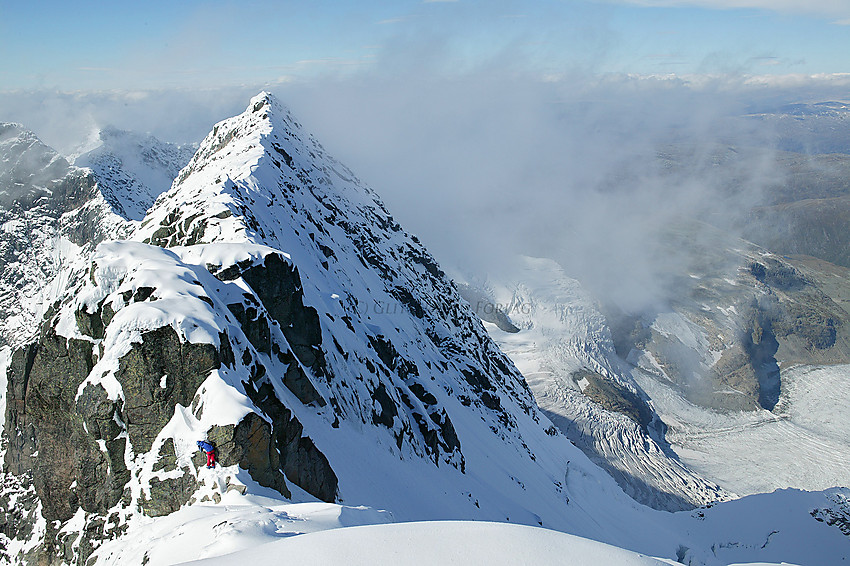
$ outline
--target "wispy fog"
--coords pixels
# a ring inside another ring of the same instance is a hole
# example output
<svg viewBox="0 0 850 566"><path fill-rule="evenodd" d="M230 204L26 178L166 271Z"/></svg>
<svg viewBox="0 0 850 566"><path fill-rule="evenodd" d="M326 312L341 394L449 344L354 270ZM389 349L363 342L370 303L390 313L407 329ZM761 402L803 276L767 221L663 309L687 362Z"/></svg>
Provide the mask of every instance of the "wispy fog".
<svg viewBox="0 0 850 566"><path fill-rule="evenodd" d="M144 133L149 132L161 140L180 144L198 142L205 136L215 123L243 110L249 98L258 92L259 86L218 89L143 90L135 91L79 91L75 92L31 91L0 92L0 121L18 122L36 133L41 140L64 155L72 155L94 140L98 131L107 126Z"/></svg>
<svg viewBox="0 0 850 566"><path fill-rule="evenodd" d="M764 189L782 181L769 151L775 137L773 127L741 116L787 103L837 99L846 91L847 79L773 79L765 83L750 79L698 77L690 79L573 75L541 77L484 68L451 74L409 70L222 90L87 93L67 94L37 92L0 94L0 119L21 122L63 153L74 153L98 127L105 125L150 132L161 139L180 143L199 141L216 121L242 111L249 97L264 88L276 93L325 147L379 193L402 224L420 237L446 268L462 267L478 274L508 269L516 253L557 258L569 273L628 310L664 301L666 273L684 270L691 258L662 247L664 229L681 221L706 220L726 228L762 198Z"/></svg>
<svg viewBox="0 0 850 566"><path fill-rule="evenodd" d="M688 253L670 254L665 229L697 219L731 230L783 178L773 159L774 126L744 118L746 114L792 101L829 99L828 81L821 82L818 93L812 83L753 84L742 78L699 78L692 82L663 78L561 76L542 81L523 76L505 77L484 70L437 82L411 72L402 80L369 79L291 87L285 91L291 105L328 148L378 191L407 228L419 234L443 264L480 273L509 269L517 253L554 258L597 293L632 311L665 302L670 274L683 273L694 260Z"/></svg>

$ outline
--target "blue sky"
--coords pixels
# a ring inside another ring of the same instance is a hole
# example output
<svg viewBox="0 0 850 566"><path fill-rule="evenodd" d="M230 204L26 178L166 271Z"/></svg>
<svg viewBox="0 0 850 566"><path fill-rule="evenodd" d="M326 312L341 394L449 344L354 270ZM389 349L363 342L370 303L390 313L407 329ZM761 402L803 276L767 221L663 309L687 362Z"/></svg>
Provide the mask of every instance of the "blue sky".
<svg viewBox="0 0 850 566"><path fill-rule="evenodd" d="M236 84L272 83L321 75L393 72L401 69L449 74L480 66L554 74L578 70L593 73L677 74L813 74L850 72L850 2L843 0L628 0L455 1L272 2L268 1L212 2L150 0L143 2L19 2L0 0L0 90L50 88L66 90L218 86Z"/></svg>

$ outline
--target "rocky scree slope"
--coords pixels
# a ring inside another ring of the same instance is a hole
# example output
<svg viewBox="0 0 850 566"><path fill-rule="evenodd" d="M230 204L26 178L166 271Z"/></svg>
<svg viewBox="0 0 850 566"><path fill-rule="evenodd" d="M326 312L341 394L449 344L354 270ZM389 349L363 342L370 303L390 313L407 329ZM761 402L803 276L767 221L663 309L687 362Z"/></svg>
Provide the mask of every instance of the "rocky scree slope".
<svg viewBox="0 0 850 566"><path fill-rule="evenodd" d="M675 389L693 404L723 411L751 410L759 407L772 410L780 396L782 370L796 365L845 364L850 360L850 316L846 307L847 288L827 270L825 261L819 264L776 255L745 241L734 239L704 225L696 228L670 228L668 241L671 250L685 251L693 259L686 274L670 274L669 304L667 310L633 314L612 311L608 313L618 354Z"/></svg>

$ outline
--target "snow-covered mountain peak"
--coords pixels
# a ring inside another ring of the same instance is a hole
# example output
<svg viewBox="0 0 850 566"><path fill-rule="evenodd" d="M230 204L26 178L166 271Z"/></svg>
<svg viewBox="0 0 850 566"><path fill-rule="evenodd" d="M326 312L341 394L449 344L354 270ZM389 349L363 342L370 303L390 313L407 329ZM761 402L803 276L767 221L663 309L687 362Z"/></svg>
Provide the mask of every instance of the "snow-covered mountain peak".
<svg viewBox="0 0 850 566"><path fill-rule="evenodd" d="M157 197L169 188L177 174L190 160L194 152L194 147L190 145L178 145L161 141L151 135L126 131L108 125L97 133L98 141L96 146L75 158L74 165L91 169L97 181L99 190L114 212L126 220L137 221L142 219Z"/></svg>
<svg viewBox="0 0 850 566"><path fill-rule="evenodd" d="M319 355L307 354L305 365L323 385L309 385L316 397L336 403L335 416L370 425L381 423L391 429L398 447L464 467L456 436L442 399L449 390L487 415L486 420L512 426L515 422L498 400L512 398L524 413L535 415L531 396L518 373L492 343L436 263L415 237L404 232L374 193L359 182L349 170L328 155L272 95L263 92L251 100L244 113L217 124L170 189L159 198L133 238L162 247L191 246L198 244L244 244L267 246L292 271L306 307L319 314L312 342ZM238 277L242 269L216 262L206 266L220 277L229 269ZM330 378L352 374L354 382ZM401 399L385 392L402 389Z"/></svg>
<svg viewBox="0 0 850 566"><path fill-rule="evenodd" d="M6 147L12 143L15 143L15 140L19 138L35 138L35 134L25 129L23 125L15 122L0 122L0 147Z"/></svg>
<svg viewBox="0 0 850 566"><path fill-rule="evenodd" d="M67 160L42 142L36 135L19 124L0 123L0 344L22 345L31 339L45 309L62 293L62 289L53 285L55 276L64 269L63 285L72 278L70 266L79 255L78 248L103 238L105 233L112 231L105 220L104 203L99 198L92 175L69 164Z"/></svg>
<svg viewBox="0 0 850 566"><path fill-rule="evenodd" d="M7 466L17 474L33 467L34 442L61 449L69 437L41 425L85 412L85 425L76 429L91 461L110 461L99 476L70 462L58 476L47 458L34 481L49 520L69 521L83 497L92 499L85 511L99 514L118 512L121 522L132 521L137 508L150 515L166 514L187 502L216 496L196 491L206 484L191 457L199 433L216 442L227 474L247 469L250 480L281 493L397 509L399 517L433 517L449 503L453 516L486 518L521 517L522 522L556 524L564 521L563 466L575 451L542 418L521 375L497 347L423 245L394 221L376 195L322 149L272 96L263 94L253 99L243 114L217 124L169 189L161 195L140 224L129 223L131 242L105 242L82 259L89 267L43 324L33 349L17 351L10 364L10 407L22 407L38 393L17 384L50 383L62 376L64 406L21 416L40 430L7 453ZM76 480L81 495L53 496ZM73 368L53 364L54 348L62 359L75 359ZM450 492L462 492L462 500L433 503ZM539 501L539 512L514 502ZM408 493L411 481L423 482L416 494ZM504 463L497 473L489 469L491 460ZM34 351L33 365L18 363ZM109 489L90 490L90 480Z"/></svg>
<svg viewBox="0 0 850 566"><path fill-rule="evenodd" d="M0 122L0 208L9 209L16 205L20 208L29 209L43 196L52 194L70 171L70 165L65 159L41 141L36 135L19 124Z"/></svg>
<svg viewBox="0 0 850 566"><path fill-rule="evenodd" d="M211 163L217 163L223 159L254 150L252 155L256 155L265 150L269 150L279 152L278 148L283 149L282 144L273 142L283 140L289 145L303 145L303 140L309 137L292 117L291 112L269 93L263 92L251 99L245 111L241 114L224 120L216 124L203 141L190 166L191 171L198 170ZM292 166L291 155L287 158L280 154L288 166ZM297 165L304 165L303 160ZM314 145L319 145L313 140Z"/></svg>
<svg viewBox="0 0 850 566"><path fill-rule="evenodd" d="M345 193L349 199L360 200L356 194L370 194L369 200L374 200L372 192L359 184L351 171L328 155L320 144L302 128L289 111L271 93L263 92L252 98L244 113L218 123L205 138L189 164L179 175L170 195L187 192L186 180L191 176L193 181L190 185L203 185L203 191L208 194L228 190L227 180L236 181L252 175L257 177L257 186L262 187L267 179L261 176L266 168L283 169L291 184L299 184L307 175L316 179L314 190L322 193L329 188ZM198 187L191 187L188 192L196 195Z"/></svg>

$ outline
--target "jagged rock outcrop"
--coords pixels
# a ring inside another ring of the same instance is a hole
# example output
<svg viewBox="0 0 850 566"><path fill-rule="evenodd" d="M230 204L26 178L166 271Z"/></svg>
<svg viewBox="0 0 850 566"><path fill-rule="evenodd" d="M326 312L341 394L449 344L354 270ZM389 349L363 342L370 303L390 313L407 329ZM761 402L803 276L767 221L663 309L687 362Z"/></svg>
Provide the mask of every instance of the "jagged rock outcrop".
<svg viewBox="0 0 850 566"><path fill-rule="evenodd" d="M220 368L222 362L220 353L210 344L182 343L177 333L170 326L142 333L142 344L133 344L132 349L119 360L119 367L115 375L123 392L123 404L121 408L121 420L125 423L129 440L137 452L147 452L159 432L172 417L176 405L189 406L197 390L212 370Z"/></svg>
<svg viewBox="0 0 850 566"><path fill-rule="evenodd" d="M570 377L574 383L579 386L581 392L606 410L624 415L640 426L643 431L647 432L648 427L655 417L654 413L645 400L636 393L598 373L583 369L573 373Z"/></svg>
<svg viewBox="0 0 850 566"><path fill-rule="evenodd" d="M252 266L240 275L252 288L270 316L277 324L300 363L310 369L318 377L323 376L328 369L321 346L322 336L318 313L315 308L303 305L303 291L297 268L277 254L266 255L263 264ZM309 402L319 399L318 395L307 380L298 377L302 372L290 378L290 389L303 401Z"/></svg>
<svg viewBox="0 0 850 566"><path fill-rule="evenodd" d="M115 475L109 473L108 457L116 457L123 464L123 452L109 451L104 456L94 439L85 431L83 418L75 410L77 389L93 367L91 343L74 339L68 340L48 330L36 344L16 351L8 375L6 430L11 432L5 458L5 468L12 474L21 475L31 472L36 490L44 507L44 516L50 520L69 520L79 506L91 511L104 511L116 503L120 496L123 484L114 489Z"/></svg>
<svg viewBox="0 0 850 566"><path fill-rule="evenodd" d="M302 436L303 427L273 393L267 383L254 393L248 386L248 394L271 420L271 425L261 423L249 415L235 429L233 440L242 454L236 461L249 471L258 483L274 488L287 496L288 492L282 481L281 471L291 481L318 499L330 502L335 501L337 496L338 479L326 458L309 437ZM259 452L255 453L250 443L258 429L262 440ZM262 449L263 445L269 446L267 450ZM268 454L267 459L262 456Z"/></svg>

